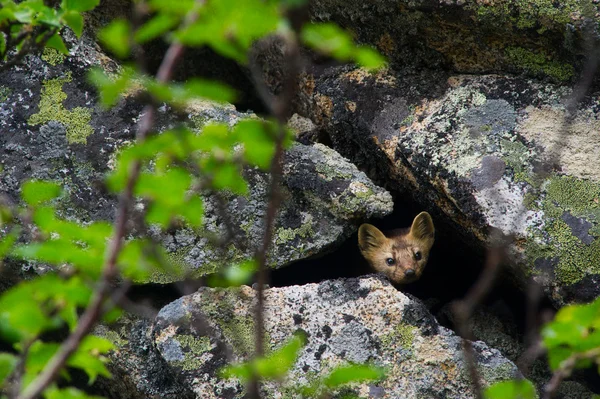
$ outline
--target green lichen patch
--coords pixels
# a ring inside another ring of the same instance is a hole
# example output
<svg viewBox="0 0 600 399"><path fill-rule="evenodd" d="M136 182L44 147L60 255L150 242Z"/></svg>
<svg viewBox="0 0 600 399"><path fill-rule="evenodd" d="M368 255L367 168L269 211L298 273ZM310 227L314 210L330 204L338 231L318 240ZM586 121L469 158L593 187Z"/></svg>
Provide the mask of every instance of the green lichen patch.
<svg viewBox="0 0 600 399"><path fill-rule="evenodd" d="M505 50L505 56L512 66L531 74L548 76L562 82L570 80L574 74L574 69L572 65L553 60L546 54L541 52L537 53L520 47L510 47Z"/></svg>
<svg viewBox="0 0 600 399"><path fill-rule="evenodd" d="M275 236L275 241L277 245L280 245L288 243L296 239L297 238L304 239L313 235L314 233L312 222L312 217L310 217L308 221L306 221L299 227L294 229L292 228L284 228L282 227L277 230Z"/></svg>
<svg viewBox="0 0 600 399"><path fill-rule="evenodd" d="M515 26L520 29L537 28L540 33L557 25L561 26L573 21L573 18L577 15L588 14L591 2L586 0L565 0L558 2L551 0L498 0L500 1L488 2L475 1L470 8L475 8L478 17L483 21L498 23L510 24Z"/></svg>
<svg viewBox="0 0 600 399"><path fill-rule="evenodd" d="M243 306L238 302L245 299L240 289L223 289L215 288L213 292L203 298L201 305L203 311L210 320L215 320L219 327L237 355L248 357L255 353L255 328L254 315L250 312L244 313L243 308L252 309L252 306ZM270 348L270 336L265 333L265 348Z"/></svg>
<svg viewBox="0 0 600 399"><path fill-rule="evenodd" d="M576 216L588 216L592 210L600 209L600 184L594 183L590 181L568 176L558 176L552 178L546 188L547 196L546 200L551 201L559 206L563 209L570 212Z"/></svg>
<svg viewBox="0 0 600 399"><path fill-rule="evenodd" d="M62 86L66 83L72 81L71 73L67 73L65 77L47 80L43 84L39 106L39 112L31 116L27 122L31 125L36 125L54 121L61 123L66 127L66 136L69 144L86 144L88 136L94 132L93 128L89 124L91 120L91 110L81 107L77 107L71 110L67 110L63 105L63 101L67 98L67 94L62 90Z"/></svg>
<svg viewBox="0 0 600 399"><path fill-rule="evenodd" d="M520 142L505 139L501 139L500 144L501 150L503 154L502 158L506 163L509 166L514 170L514 180L517 182L526 182L534 186L536 186L534 177L527 165L531 155L528 148Z"/></svg>
<svg viewBox="0 0 600 399"><path fill-rule="evenodd" d="M212 346L209 338L204 336L200 337L196 337L191 335L181 334L173 338L179 343L184 353L184 360L174 362L178 366L182 368L182 370L187 371L197 370L201 368L204 363L200 357L203 354L211 350Z"/></svg>
<svg viewBox="0 0 600 399"><path fill-rule="evenodd" d="M10 88L0 85L0 102L3 102L7 100L11 93L11 92Z"/></svg>
<svg viewBox="0 0 600 399"><path fill-rule="evenodd" d="M380 339L384 349L389 350L395 348L410 349L412 348L415 332L416 327L412 326L408 324L401 323L396 325L394 329L391 333L381 336Z"/></svg>
<svg viewBox="0 0 600 399"><path fill-rule="evenodd" d="M53 66L63 63L65 59L65 55L61 53L55 49L47 47L46 47L43 52L43 53L41 57L44 61Z"/></svg>
<svg viewBox="0 0 600 399"><path fill-rule="evenodd" d="M592 227L586 233L597 237L600 230L600 184L569 176L552 176L544 186L542 199L535 203L543 212L547 221L542 229L536 228L529 229L534 238L526 248L526 256L533 264L541 259L555 263L554 272L556 279L563 284L568 285L576 283L582 279L588 274L600 274L600 240L596 238L589 243L585 243L575 235L571 226L563 219L563 215L568 214L582 219Z"/></svg>

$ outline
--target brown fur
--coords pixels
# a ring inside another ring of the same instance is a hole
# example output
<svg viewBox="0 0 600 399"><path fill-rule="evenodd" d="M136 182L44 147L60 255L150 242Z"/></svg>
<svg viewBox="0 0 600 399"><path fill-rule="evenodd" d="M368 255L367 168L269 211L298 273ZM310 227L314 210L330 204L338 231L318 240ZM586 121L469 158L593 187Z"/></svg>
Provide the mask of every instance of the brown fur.
<svg viewBox="0 0 600 399"><path fill-rule="evenodd" d="M417 280L421 275L427 262L430 250L433 244L435 229L430 215L426 212L421 212L414 220L410 228L399 229L384 233L371 224L362 224L359 229L358 240L361 252L373 269L387 276L391 281L401 284L409 283ZM389 265L387 259L391 259L393 264ZM410 274L411 269L414 273Z"/></svg>

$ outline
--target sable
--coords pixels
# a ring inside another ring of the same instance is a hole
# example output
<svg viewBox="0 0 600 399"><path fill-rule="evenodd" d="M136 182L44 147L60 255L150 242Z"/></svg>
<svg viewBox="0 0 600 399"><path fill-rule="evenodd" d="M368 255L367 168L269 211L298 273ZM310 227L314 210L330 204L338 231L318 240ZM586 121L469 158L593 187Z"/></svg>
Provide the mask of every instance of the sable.
<svg viewBox="0 0 600 399"><path fill-rule="evenodd" d="M395 283L404 284L416 281L421 275L427 262L430 250L434 242L435 230L431 216L426 212L422 212L414 218L411 228L395 230L386 234L371 224L362 224L359 229L358 238L359 247L362 254L374 270L385 275Z"/></svg>

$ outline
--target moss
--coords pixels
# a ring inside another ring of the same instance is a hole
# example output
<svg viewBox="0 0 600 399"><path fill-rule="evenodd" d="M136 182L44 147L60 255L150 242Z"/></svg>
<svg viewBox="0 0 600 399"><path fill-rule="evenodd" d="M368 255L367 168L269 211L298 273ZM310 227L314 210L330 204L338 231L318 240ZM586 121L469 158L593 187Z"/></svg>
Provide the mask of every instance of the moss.
<svg viewBox="0 0 600 399"><path fill-rule="evenodd" d="M7 87L0 85L0 102L3 102L7 100L11 93L11 89Z"/></svg>
<svg viewBox="0 0 600 399"><path fill-rule="evenodd" d="M178 341L182 348L184 353L184 360L175 362L177 366L181 367L185 371L198 370L204 365L200 357L203 354L210 351L212 347L209 337L195 337L191 335L182 334L177 336L174 338Z"/></svg>
<svg viewBox="0 0 600 399"><path fill-rule="evenodd" d="M41 57L44 61L53 66L63 63L65 59L65 55L61 53L55 49L47 47L46 47L43 52L43 53Z"/></svg>
<svg viewBox="0 0 600 399"><path fill-rule="evenodd" d="M514 25L520 29L537 28L540 34L544 31L557 25L564 25L571 22L575 13L588 14L589 1L571 0L565 0L558 2L551 0L501 0L493 2L486 2L474 1L471 7L476 9L476 13L480 20L489 21L496 23L509 23Z"/></svg>
<svg viewBox="0 0 600 399"><path fill-rule="evenodd" d="M72 81L71 73L69 73L63 78L58 78L44 81L39 106L39 112L31 116L27 122L31 125L43 124L52 121L61 122L66 128L66 136L69 144L86 144L88 136L94 132L90 125L91 117L91 111L85 108L77 107L71 110L65 109L63 103L67 96L62 89L63 84Z"/></svg>
<svg viewBox="0 0 600 399"><path fill-rule="evenodd" d="M505 51L505 55L510 62L514 66L526 72L538 75L545 75L562 82L567 81L573 77L574 73L574 69L572 65L551 60L547 54L543 53L535 53L529 50L519 47L508 47Z"/></svg>

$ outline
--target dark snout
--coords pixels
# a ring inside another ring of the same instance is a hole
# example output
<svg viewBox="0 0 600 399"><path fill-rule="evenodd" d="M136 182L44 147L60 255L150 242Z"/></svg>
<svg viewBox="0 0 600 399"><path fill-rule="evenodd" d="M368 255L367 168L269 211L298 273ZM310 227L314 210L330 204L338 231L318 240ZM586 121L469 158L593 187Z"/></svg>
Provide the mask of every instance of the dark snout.
<svg viewBox="0 0 600 399"><path fill-rule="evenodd" d="M414 269L407 269L405 272L405 277L408 278L414 278L416 275L416 273Z"/></svg>

